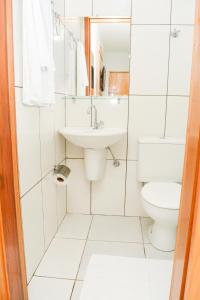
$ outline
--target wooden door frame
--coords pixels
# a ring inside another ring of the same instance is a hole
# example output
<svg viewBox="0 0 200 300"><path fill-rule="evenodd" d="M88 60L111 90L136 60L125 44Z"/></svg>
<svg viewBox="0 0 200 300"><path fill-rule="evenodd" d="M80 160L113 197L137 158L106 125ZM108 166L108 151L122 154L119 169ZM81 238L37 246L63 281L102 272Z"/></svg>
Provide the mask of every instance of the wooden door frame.
<svg viewBox="0 0 200 300"><path fill-rule="evenodd" d="M0 78L0 265L0 299L7 300L24 300L28 299L27 293L23 238L19 191L18 168L18 158L17 153L16 130L15 104L14 83L13 50L12 13L12 0L2 0L0 3L0 66L1 73Z"/></svg>
<svg viewBox="0 0 200 300"><path fill-rule="evenodd" d="M0 82L0 299L7 300L27 300L26 278L21 215L19 191L18 167L16 135L15 100L14 91L13 47L12 40L12 0L2 0L0 3L0 64L1 71ZM197 10L195 37L195 43L193 60L192 83L190 106L190 110L187 133L187 138L185 162L181 205L178 229L177 241L172 284L171 291L171 300L190 300L199 299L200 291L199 279L196 274L200 275L200 239L199 235L200 229L200 193L198 186L200 179L200 159L199 124L195 119L197 113L199 113L200 89L200 59L200 25L200 0L197 0Z"/></svg>
<svg viewBox="0 0 200 300"><path fill-rule="evenodd" d="M88 79L89 84L86 88L86 96L90 96L91 94L91 50L91 38L90 40L91 32L91 26L90 19L89 17L85 17L84 19L84 23L85 41L85 54L87 67Z"/></svg>
<svg viewBox="0 0 200 300"><path fill-rule="evenodd" d="M197 188L195 200L193 223L191 235L191 242L189 254L188 258L187 275L185 282L184 297L183 299L186 300L200 299L199 277L200 271L200 259L196 260L198 259L196 258L200 256L200 205L200 163L199 161L198 177L197 184ZM200 154L200 145L199 147L199 156Z"/></svg>
<svg viewBox="0 0 200 300"><path fill-rule="evenodd" d="M200 188L198 185L200 174L200 0L196 0L196 12L194 36L193 59L190 97L189 114L187 130L185 156L184 170L182 188L181 203L179 217L174 264L170 300L193 300L200 299L200 253L200 237L197 228L199 229L200 225L200 212L199 208L200 204ZM197 277L197 268L199 272Z"/></svg>

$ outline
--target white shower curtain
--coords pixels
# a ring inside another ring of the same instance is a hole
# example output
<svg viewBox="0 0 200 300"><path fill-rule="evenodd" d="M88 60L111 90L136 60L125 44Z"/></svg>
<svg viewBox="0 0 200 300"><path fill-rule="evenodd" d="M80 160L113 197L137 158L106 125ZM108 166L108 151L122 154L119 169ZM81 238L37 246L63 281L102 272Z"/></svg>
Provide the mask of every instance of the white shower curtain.
<svg viewBox="0 0 200 300"><path fill-rule="evenodd" d="M50 0L25 0L23 3L23 103L28 105L45 106L55 103L54 92L54 78L55 68L53 54L53 22L51 2Z"/></svg>

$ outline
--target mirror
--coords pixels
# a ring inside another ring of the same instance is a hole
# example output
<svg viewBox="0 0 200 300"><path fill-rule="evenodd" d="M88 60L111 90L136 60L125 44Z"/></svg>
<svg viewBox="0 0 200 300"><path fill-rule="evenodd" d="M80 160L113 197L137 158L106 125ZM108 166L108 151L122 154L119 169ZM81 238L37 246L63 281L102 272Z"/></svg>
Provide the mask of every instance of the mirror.
<svg viewBox="0 0 200 300"><path fill-rule="evenodd" d="M129 71L130 49L130 29L131 19L124 17L117 18L113 17L109 18L105 17L101 18L87 17L82 18L70 18L67 23L66 38L66 49L69 53L65 56L69 57L68 62L65 63L67 79L66 85L67 95L80 97L84 96L107 97L127 97L129 93Z"/></svg>

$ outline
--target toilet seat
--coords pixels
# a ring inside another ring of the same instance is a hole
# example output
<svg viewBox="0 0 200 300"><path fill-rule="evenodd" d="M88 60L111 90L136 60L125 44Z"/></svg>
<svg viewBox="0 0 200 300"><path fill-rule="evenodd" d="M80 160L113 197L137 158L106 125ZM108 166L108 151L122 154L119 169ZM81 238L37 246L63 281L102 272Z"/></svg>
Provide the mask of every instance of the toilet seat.
<svg viewBox="0 0 200 300"><path fill-rule="evenodd" d="M157 207L165 209L169 209L178 210L180 205L181 185L177 183L163 182L149 182L142 188L141 193L145 201Z"/></svg>

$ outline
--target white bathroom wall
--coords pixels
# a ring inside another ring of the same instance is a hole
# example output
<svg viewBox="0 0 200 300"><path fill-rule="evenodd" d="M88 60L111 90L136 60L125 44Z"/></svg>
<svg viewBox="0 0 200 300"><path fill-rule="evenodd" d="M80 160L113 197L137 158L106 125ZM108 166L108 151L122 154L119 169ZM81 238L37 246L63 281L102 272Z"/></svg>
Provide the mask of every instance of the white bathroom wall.
<svg viewBox="0 0 200 300"><path fill-rule="evenodd" d="M77 0L65 0L66 15L69 16L76 16L74 17L84 16L128 16L130 15L131 7L131 0L118 0L116 6L116 1L114 0L83 0L85 1Z"/></svg>
<svg viewBox="0 0 200 300"><path fill-rule="evenodd" d="M86 112L91 102L97 106L99 120L103 120L106 127L117 127L128 128L127 138L111 148L120 162L120 168L113 168L110 154L107 155L107 166L105 176L102 181L90 184L85 178L84 169L83 150L67 142L66 153L67 160L72 169L73 179L69 186L67 197L69 212L115 215L140 216L145 215L141 204L140 193L141 185L137 180L137 142L139 136L163 136L184 137L186 129L188 108L190 75L192 52L192 39L195 0L132 0L132 6L129 0L124 1L104 1L100 0L80 1L65 0L66 14L76 16L107 16L132 15L131 37L130 86L129 100L124 98L119 101L94 98L66 99L66 126L90 126L91 121ZM178 30L178 37L173 37L173 31Z"/></svg>
<svg viewBox="0 0 200 300"><path fill-rule="evenodd" d="M105 52L104 54L104 58L107 70L118 71L129 71L129 62L127 58L128 54L125 52L116 52L112 51L114 52Z"/></svg>
<svg viewBox="0 0 200 300"><path fill-rule="evenodd" d="M48 108L30 107L22 104L22 90L23 92L22 70L22 0L13 0L13 7L14 49L15 73L16 101L17 135L19 164L20 188L24 237L26 261L27 273L27 281L29 282L41 259L45 251L48 247L66 213L66 188L56 186L53 181L53 169L55 165L65 161L65 142L62 137L58 134L57 130L65 126L65 101L63 100L64 84L64 40L56 41L54 49L55 55L56 72L55 76L56 82L56 105ZM59 12L64 12L64 1L56 0L54 5Z"/></svg>

